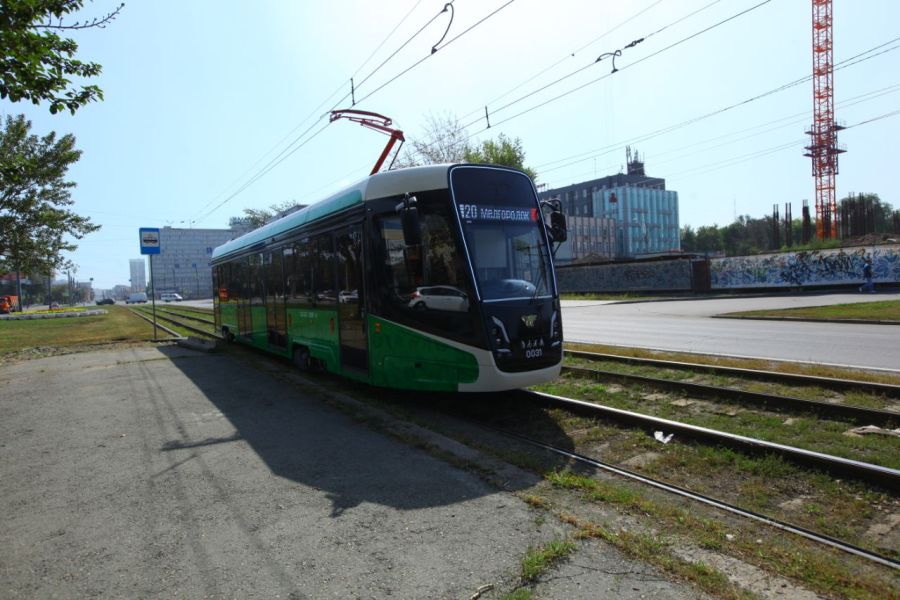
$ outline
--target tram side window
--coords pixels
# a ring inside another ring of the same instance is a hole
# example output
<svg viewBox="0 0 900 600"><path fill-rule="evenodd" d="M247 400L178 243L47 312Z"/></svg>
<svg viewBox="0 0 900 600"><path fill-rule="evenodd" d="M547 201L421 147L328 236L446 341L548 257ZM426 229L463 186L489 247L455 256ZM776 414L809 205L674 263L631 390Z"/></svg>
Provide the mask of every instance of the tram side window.
<svg viewBox="0 0 900 600"><path fill-rule="evenodd" d="M243 272L242 268L243 260L239 259L230 262L226 265L228 269L227 290L229 301L235 302L242 298L242 284Z"/></svg>
<svg viewBox="0 0 900 600"><path fill-rule="evenodd" d="M309 306L312 302L312 272L310 256L310 247L309 240L303 240L284 250L284 263L286 288L285 293L288 303L297 306Z"/></svg>
<svg viewBox="0 0 900 600"><path fill-rule="evenodd" d="M318 304L334 304L336 300L335 283L335 264L333 238L331 234L324 234L312 239L312 246L314 250L313 271L313 280L315 299Z"/></svg>
<svg viewBox="0 0 900 600"><path fill-rule="evenodd" d="M361 295L363 291L361 282L362 274L362 244L360 234L355 231L337 236L337 251L335 255L335 260L338 271L338 301L342 304L353 304L360 305Z"/></svg>
<svg viewBox="0 0 900 600"><path fill-rule="evenodd" d="M282 267L282 254L281 249L277 251L265 254L266 265L264 275L265 278L266 294L278 301L283 301L284 295L283 289L284 281Z"/></svg>
<svg viewBox="0 0 900 600"><path fill-rule="evenodd" d="M247 270L247 276L245 280L246 288L247 293L245 297L249 298L251 304L262 305L264 292L262 279L264 275L263 257L259 254L253 254L248 257Z"/></svg>
<svg viewBox="0 0 900 600"><path fill-rule="evenodd" d="M220 303L228 303L231 299L231 281L230 277L231 267L231 263L226 263L217 266L214 271L214 285L216 292L216 297Z"/></svg>

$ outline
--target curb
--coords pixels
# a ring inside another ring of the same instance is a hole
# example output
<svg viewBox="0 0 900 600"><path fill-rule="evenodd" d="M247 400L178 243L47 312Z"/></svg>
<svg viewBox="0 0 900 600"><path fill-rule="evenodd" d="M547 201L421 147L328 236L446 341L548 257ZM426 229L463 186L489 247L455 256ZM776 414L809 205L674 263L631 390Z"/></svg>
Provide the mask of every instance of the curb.
<svg viewBox="0 0 900 600"><path fill-rule="evenodd" d="M721 319L752 320L775 321L805 322L822 323L853 324L876 325L900 325L900 321L892 320L843 319L821 319L802 317L787 317L765 316L742 316L714 315L710 318Z"/></svg>
<svg viewBox="0 0 900 600"><path fill-rule="evenodd" d="M56 313L14 314L4 315L0 315L0 320L25 320L63 318L93 316L107 314L108 310L97 309L81 311L80 312L71 311Z"/></svg>

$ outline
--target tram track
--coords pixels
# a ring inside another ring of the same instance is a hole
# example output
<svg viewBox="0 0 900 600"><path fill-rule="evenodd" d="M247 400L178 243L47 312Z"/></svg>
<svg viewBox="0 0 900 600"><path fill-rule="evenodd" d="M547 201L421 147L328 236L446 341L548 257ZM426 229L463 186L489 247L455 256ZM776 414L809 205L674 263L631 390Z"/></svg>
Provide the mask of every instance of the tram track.
<svg viewBox="0 0 900 600"><path fill-rule="evenodd" d="M900 561L828 535L738 506L732 503L703 494L627 469L589 457L583 454L546 443L518 433L479 423L479 426L531 446L617 476L696 502L718 509L727 513L754 521L802 537L806 539L865 559L900 571Z"/></svg>
<svg viewBox="0 0 900 600"><path fill-rule="evenodd" d="M181 328L204 337L216 339L220 339L220 335L209 329L202 329L186 322L185 318L182 314L180 319L160 313L165 312L171 315L168 311L157 311L156 319L175 325ZM148 318L151 318L152 312L145 308L131 310L141 313ZM210 321L208 325L213 325Z"/></svg>
<svg viewBox="0 0 900 600"><path fill-rule="evenodd" d="M209 325L214 325L213 319L208 319L186 314L188 311L180 310L176 310L168 308L161 308L157 311L162 312L179 317L192 321L203 323Z"/></svg>
<svg viewBox="0 0 900 600"><path fill-rule="evenodd" d="M838 391L856 391L874 394L881 394L900 399L900 385L867 381L826 377L767 370L761 370L710 364L627 356L615 354L570 350L565 350L566 356L594 361L608 361L625 363L633 365L669 369L698 371L712 374L804 386L817 386Z"/></svg>
<svg viewBox="0 0 900 600"><path fill-rule="evenodd" d="M722 399L757 406L761 406L769 410L782 412L789 411L807 411L823 416L865 424L884 426L900 422L900 414L886 410L836 403L811 400L784 395L743 390L731 387L717 386L674 379L669 379L622 373L600 369L569 366L564 366L562 371L584 377L589 377L596 380L633 385L645 385L664 390L679 391L694 397Z"/></svg>
<svg viewBox="0 0 900 600"><path fill-rule="evenodd" d="M861 480L895 491L900 490L900 470L758 439L672 420L606 406L594 403L536 391L518 390L524 400L550 407L562 408L575 414L620 422L650 430L676 434L681 437L721 446L752 454L769 453L775 454L793 462L823 470L828 472Z"/></svg>

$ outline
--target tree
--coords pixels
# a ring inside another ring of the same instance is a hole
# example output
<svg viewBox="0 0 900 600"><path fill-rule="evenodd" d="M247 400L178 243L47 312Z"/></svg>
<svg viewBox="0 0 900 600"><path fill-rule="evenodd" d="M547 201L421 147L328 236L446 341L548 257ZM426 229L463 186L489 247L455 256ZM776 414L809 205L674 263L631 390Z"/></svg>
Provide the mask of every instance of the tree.
<svg viewBox="0 0 900 600"><path fill-rule="evenodd" d="M273 204L267 209L244 208L244 216L240 217L231 217L229 220L229 227L248 231L261 227L275 218L279 218L307 206L293 201L286 201L280 204Z"/></svg>
<svg viewBox="0 0 900 600"><path fill-rule="evenodd" d="M699 252L715 252L723 250L722 233L716 224L711 226L700 226L696 232L696 250Z"/></svg>
<svg viewBox="0 0 900 600"><path fill-rule="evenodd" d="M417 166L431 164L454 163L463 162L468 140L465 130L456 117L449 113L438 116L432 114L427 117L422 137L410 137L396 163L397 167Z"/></svg>
<svg viewBox="0 0 900 600"><path fill-rule="evenodd" d="M71 190L76 184L65 179L69 166L79 160L82 152L75 149L75 138L70 133L57 140L55 131L43 137L30 134L31 122L20 115L16 117L8 116L0 133L0 274L11 270L48 273L70 265L62 255L62 251L74 251L77 247L70 238L80 239L85 235L99 229L88 217L82 217L64 207L72 205Z"/></svg>
<svg viewBox="0 0 900 600"><path fill-rule="evenodd" d="M61 37L55 31L103 28L117 16L123 7L124 3L105 16L86 21L64 24L63 18L83 8L84 0L4 0L0 6L0 97L11 101L30 100L34 105L47 100L51 114L66 108L72 113L89 102L103 99L103 92L97 85L70 86L69 76L88 78L98 76L102 68L98 63L80 61L74 57L78 47L74 40Z"/></svg>
<svg viewBox="0 0 900 600"><path fill-rule="evenodd" d="M464 157L467 162L478 163L497 164L517 168L526 172L532 179L536 179L537 173L524 165L525 155L521 140L517 138L510 140L505 134L501 133L496 140L486 140L482 142L480 148L467 148L464 153Z"/></svg>
<svg viewBox="0 0 900 600"><path fill-rule="evenodd" d="M399 167L404 167L434 164L468 162L504 165L525 171L532 179L536 179L536 172L524 165L525 154L522 142L519 138L511 139L501 133L496 140L484 140L477 146L470 146L465 129L452 114L447 113L441 116L430 115L427 119L422 137L410 138L395 165Z"/></svg>
<svg viewBox="0 0 900 600"><path fill-rule="evenodd" d="M681 248L683 252L694 252L697 250L696 237L696 233L690 225L686 225L681 228L680 234L681 244Z"/></svg>

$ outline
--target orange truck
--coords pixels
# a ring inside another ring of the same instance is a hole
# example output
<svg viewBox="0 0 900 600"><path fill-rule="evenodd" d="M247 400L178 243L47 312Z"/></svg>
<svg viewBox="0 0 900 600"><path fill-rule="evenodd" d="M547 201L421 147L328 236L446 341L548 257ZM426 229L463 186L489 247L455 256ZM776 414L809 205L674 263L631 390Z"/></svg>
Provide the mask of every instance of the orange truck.
<svg viewBox="0 0 900 600"><path fill-rule="evenodd" d="M13 295L0 296L0 314L7 314L16 311L21 311L21 308L18 297Z"/></svg>

